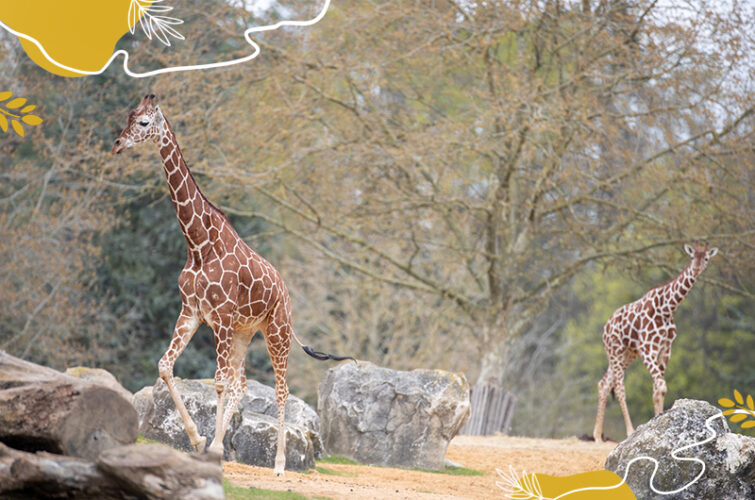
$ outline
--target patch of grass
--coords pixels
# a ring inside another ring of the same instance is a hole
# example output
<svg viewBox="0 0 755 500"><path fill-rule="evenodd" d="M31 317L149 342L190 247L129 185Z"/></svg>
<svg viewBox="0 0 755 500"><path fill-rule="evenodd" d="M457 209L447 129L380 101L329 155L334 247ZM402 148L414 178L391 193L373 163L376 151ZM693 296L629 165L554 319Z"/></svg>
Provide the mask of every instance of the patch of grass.
<svg viewBox="0 0 755 500"><path fill-rule="evenodd" d="M349 458L341 456L335 455L317 460L317 463L342 464L340 465L362 465L357 462Z"/></svg>
<svg viewBox="0 0 755 500"><path fill-rule="evenodd" d="M328 475L338 476L351 477L357 477L358 474L330 469L316 465L315 470L321 474Z"/></svg>
<svg viewBox="0 0 755 500"><path fill-rule="evenodd" d="M164 444L159 442L145 437L141 434L139 434L136 443L145 444Z"/></svg>
<svg viewBox="0 0 755 500"><path fill-rule="evenodd" d="M252 488L247 488L235 486L227 479L223 479L223 488L226 500L260 500L307 500L307 497L291 492L285 492Z"/></svg>
<svg viewBox="0 0 755 500"><path fill-rule="evenodd" d="M441 470L433 470L416 468L411 470L430 473L440 474L444 474L462 476L482 476L486 474L481 471L476 470L463 467L452 466L448 466Z"/></svg>

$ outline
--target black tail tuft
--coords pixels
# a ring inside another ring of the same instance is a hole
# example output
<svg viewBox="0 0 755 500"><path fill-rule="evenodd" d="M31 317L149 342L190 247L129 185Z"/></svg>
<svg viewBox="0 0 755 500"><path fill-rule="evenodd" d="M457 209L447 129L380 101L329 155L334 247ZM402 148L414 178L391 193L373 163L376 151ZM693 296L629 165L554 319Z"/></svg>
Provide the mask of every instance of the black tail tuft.
<svg viewBox="0 0 755 500"><path fill-rule="evenodd" d="M347 356L343 357L317 351L308 346L302 346L303 350L310 356L318 360L324 361L325 360L332 360L337 361L350 360L357 362L353 357Z"/></svg>

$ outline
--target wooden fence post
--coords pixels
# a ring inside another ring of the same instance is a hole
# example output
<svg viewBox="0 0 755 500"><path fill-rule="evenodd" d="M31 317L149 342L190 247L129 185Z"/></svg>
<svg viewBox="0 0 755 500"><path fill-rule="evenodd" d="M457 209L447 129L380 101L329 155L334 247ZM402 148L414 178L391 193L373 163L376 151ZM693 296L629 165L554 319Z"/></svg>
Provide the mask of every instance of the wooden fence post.
<svg viewBox="0 0 755 500"><path fill-rule="evenodd" d="M494 385L485 384L473 386L470 390L471 415L469 421L458 433L464 435L492 435L499 432L504 434L509 431L516 400L515 396L502 388Z"/></svg>

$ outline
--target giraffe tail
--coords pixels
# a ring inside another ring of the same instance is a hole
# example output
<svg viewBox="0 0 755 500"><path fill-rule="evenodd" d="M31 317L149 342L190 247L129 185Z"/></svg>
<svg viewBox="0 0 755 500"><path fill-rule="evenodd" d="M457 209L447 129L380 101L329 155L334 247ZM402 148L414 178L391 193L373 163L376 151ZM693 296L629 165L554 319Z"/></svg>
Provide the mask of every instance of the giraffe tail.
<svg viewBox="0 0 755 500"><path fill-rule="evenodd" d="M350 356L337 356L332 354L316 351L311 347L303 344L298 338L294 330L293 335L297 343L301 346L305 353L314 358L321 361L330 360L338 361L349 360L356 362L356 359Z"/></svg>
<svg viewBox="0 0 755 500"><path fill-rule="evenodd" d="M350 360L357 362L353 357L347 356L337 356L332 354L320 352L314 350L309 346L302 345L303 350L310 356L314 358L322 361L327 360L332 360L337 361Z"/></svg>

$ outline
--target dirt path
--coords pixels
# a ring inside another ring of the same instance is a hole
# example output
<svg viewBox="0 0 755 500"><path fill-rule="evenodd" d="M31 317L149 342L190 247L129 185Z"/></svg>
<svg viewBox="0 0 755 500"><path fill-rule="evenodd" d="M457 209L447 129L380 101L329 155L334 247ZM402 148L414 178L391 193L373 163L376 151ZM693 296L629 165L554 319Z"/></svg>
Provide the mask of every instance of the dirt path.
<svg viewBox="0 0 755 500"><path fill-rule="evenodd" d="M392 468L357 465L320 464L330 474L313 471L306 474L287 472L283 479L275 478L270 469L249 466L233 463L224 463L225 477L237 486L296 492L309 497L325 497L335 499L365 498L373 500L392 499L432 500L443 499L488 499L498 497L501 492L495 485L497 478L496 469L508 470L510 465L516 472L537 472L555 475L565 475L602 469L606 457L616 443L598 444L581 441L575 438L558 440L507 437L503 436L487 437L458 436L452 441L447 452L448 459L467 468L483 472L483 476L466 476L423 472Z"/></svg>

